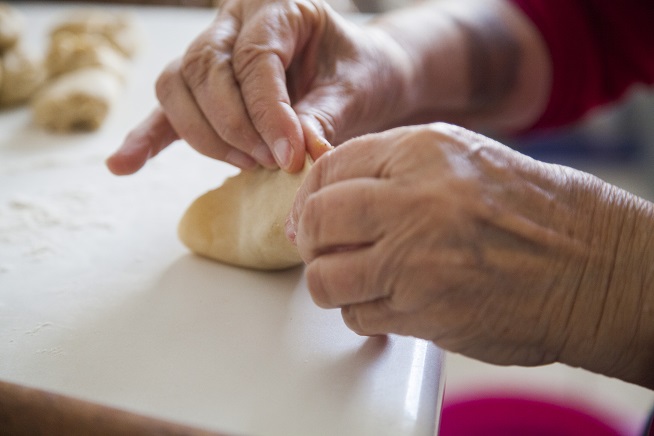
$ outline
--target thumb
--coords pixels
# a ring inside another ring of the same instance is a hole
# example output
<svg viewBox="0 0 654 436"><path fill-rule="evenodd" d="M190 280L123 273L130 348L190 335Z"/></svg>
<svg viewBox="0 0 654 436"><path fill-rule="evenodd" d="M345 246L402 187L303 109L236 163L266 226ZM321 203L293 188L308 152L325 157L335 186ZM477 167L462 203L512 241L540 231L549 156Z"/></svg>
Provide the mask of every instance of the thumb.
<svg viewBox="0 0 654 436"><path fill-rule="evenodd" d="M314 118L309 116L304 115L299 117L303 132L307 151L313 160L315 161L324 154L333 149L333 147L325 138L324 130L321 124Z"/></svg>

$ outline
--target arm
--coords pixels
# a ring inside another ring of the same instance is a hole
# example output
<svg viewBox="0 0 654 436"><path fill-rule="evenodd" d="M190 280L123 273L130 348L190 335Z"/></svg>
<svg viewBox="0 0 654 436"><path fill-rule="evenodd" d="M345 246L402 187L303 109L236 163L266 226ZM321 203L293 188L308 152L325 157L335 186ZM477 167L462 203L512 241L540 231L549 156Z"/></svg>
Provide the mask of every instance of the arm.
<svg viewBox="0 0 654 436"><path fill-rule="evenodd" d="M286 228L306 263L307 284L318 306L341 309L347 326L364 335L396 333L427 339L448 350L496 364L529 366L558 362L579 367L654 389L654 205L580 171L536 161L491 140L458 127L439 124L400 128L351 140L318 160L299 191Z"/></svg>
<svg viewBox="0 0 654 436"><path fill-rule="evenodd" d="M510 2L502 0L475 0L463 2L452 1L428 2L414 8L392 13L374 22L371 26L381 28L398 41L413 61L414 86L407 100L412 112L404 120L397 120L396 125L423 121L444 120L469 127L507 131L526 128L540 117L548 101L551 81L550 62L545 45L537 29L525 15Z"/></svg>
<svg viewBox="0 0 654 436"><path fill-rule="evenodd" d="M477 0L462 8L455 1L434 3L385 16L370 25L361 27L345 20L320 1L306 2L287 0L253 2L230 0L224 3L214 23L193 42L181 60L173 62L157 82L157 92L162 108L129 135L120 150L107 162L114 173L127 174L135 171L176 138L184 139L201 153L246 168L259 164L270 167L278 165L289 171L298 171L304 160L304 151L323 138L336 145L354 136L384 129L400 124L421 122L423 118L460 120L464 124L495 124L512 128L524 126L539 115L548 93L547 61L537 33L528 20L509 4L501 0L485 1Z"/></svg>
<svg viewBox="0 0 654 436"><path fill-rule="evenodd" d="M607 0L505 0L481 1L473 0L463 2L447 1L425 4L413 9L390 14L375 23L401 42L414 61L419 80L410 104L418 110L408 121L424 121L445 120L477 129L508 131L557 127L577 121L593 108L618 101L636 84L654 85L654 33L650 30L654 18L654 3L637 0L618 2Z"/></svg>

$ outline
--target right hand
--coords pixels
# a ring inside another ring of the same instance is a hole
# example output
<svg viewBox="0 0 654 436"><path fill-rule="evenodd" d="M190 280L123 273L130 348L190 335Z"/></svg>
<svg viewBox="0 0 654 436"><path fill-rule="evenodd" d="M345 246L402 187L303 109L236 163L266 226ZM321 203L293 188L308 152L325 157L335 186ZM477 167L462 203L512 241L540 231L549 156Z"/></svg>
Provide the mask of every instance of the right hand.
<svg viewBox="0 0 654 436"><path fill-rule="evenodd" d="M341 308L346 325L362 335L401 334L430 340L445 349L496 364L539 365L557 361L654 388L654 323L654 272L651 254L654 250L654 205L580 171L534 160L492 140L459 127L440 124L404 127L350 140L316 162L299 189L287 223L287 232L306 264L307 285L316 304L326 308Z"/></svg>
<svg viewBox="0 0 654 436"><path fill-rule="evenodd" d="M183 57L171 63L158 80L156 89L161 108L128 135L123 145L107 162L113 173L131 174L143 166L147 160L177 139L182 138L202 154L245 168L261 165L295 172L302 168L306 149L316 159L325 149L325 141L337 144L358 134L383 128L402 115L403 93L410 87L409 59L397 43L380 29L365 29L341 17L322 1L278 0L226 0L214 22L191 45Z"/></svg>

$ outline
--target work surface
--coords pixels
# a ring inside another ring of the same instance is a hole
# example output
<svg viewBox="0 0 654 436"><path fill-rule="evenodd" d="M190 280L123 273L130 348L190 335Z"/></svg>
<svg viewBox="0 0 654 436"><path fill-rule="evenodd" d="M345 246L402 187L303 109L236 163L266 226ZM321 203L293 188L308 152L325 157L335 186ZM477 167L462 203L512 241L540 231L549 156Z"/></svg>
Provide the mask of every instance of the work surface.
<svg viewBox="0 0 654 436"><path fill-rule="evenodd" d="M428 342L400 337L361 338L344 327L338 310L321 310L312 303L301 268L275 273L256 272L218 264L189 254L176 237L176 223L193 198L216 186L235 171L233 167L202 157L182 142L168 149L135 176L117 178L104 169L104 159L117 147L128 130L155 106L154 81L160 71L213 17L213 11L157 8L134 8L144 30L147 42L134 64L124 93L102 130L94 134L50 135L32 126L28 108L0 112L0 380L9 381L192 426L249 435L385 435L432 435L437 421L441 384L441 351ZM27 43L31 48L42 51L48 29L65 7L20 3L28 23Z"/></svg>

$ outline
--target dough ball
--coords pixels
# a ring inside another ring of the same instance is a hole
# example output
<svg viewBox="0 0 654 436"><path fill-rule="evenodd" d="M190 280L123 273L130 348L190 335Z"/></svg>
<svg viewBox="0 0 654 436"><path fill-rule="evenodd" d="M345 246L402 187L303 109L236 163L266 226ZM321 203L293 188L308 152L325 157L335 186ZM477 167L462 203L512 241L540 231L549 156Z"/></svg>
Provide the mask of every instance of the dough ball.
<svg viewBox="0 0 654 436"><path fill-rule="evenodd" d="M82 9L71 13L66 17L51 32L51 37L55 37L60 32L65 32L93 34L99 35L103 37L117 50L125 56L130 58L134 56L140 47L142 37L138 28L132 15L126 12L113 11L93 9Z"/></svg>
<svg viewBox="0 0 654 436"><path fill-rule="evenodd" d="M0 54L16 45L22 32L24 24L22 15L15 9L6 3L0 3Z"/></svg>
<svg viewBox="0 0 654 436"><path fill-rule="evenodd" d="M99 68L85 68L61 75L49 82L35 97L32 103L34 119L37 124L49 130L60 132L83 131L90 131L98 129L104 121L120 91L121 87L120 80L112 73Z"/></svg>
<svg viewBox="0 0 654 436"><path fill-rule="evenodd" d="M99 67L115 74L125 81L127 68L127 59L113 48L103 36L97 34L75 33L67 31L59 31L51 39L45 60L45 67L51 77L75 70L88 67Z"/></svg>
<svg viewBox="0 0 654 436"><path fill-rule="evenodd" d="M11 106L24 103L31 98L42 84L45 78L45 74L41 62L37 61L19 46L15 46L5 53L0 60L2 64L3 74L3 78L0 87L0 106Z"/></svg>
<svg viewBox="0 0 654 436"><path fill-rule="evenodd" d="M180 223L178 231L180 239L193 252L221 262L243 267L265 270L283 269L301 264L301 259L295 246L288 241L285 235L285 220L292 206L296 192L311 167L311 163L308 159L302 171L295 174L289 174L281 170L270 170L262 168L246 171L226 180L222 186L199 197L187 210Z"/></svg>

